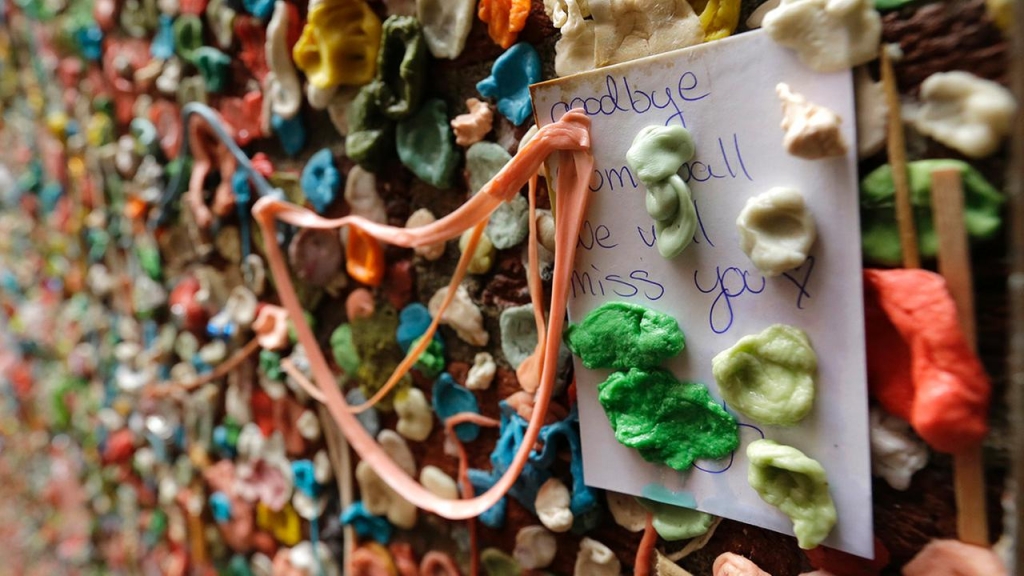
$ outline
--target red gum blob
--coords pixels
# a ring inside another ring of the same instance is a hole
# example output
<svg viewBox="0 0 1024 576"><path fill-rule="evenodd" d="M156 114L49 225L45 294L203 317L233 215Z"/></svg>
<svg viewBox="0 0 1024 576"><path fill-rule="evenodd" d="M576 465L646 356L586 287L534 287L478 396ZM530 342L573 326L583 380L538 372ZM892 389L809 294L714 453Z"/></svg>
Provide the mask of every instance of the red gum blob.
<svg viewBox="0 0 1024 576"><path fill-rule="evenodd" d="M182 126L179 109L177 105L169 101L160 99L154 102L151 106L149 112L150 121L156 126L159 137L159 144L166 156L171 159L176 159L180 147L182 135Z"/></svg>
<svg viewBox="0 0 1024 576"><path fill-rule="evenodd" d="M233 136L235 142L242 146L248 145L252 140L263 136L260 121L263 104L262 92L254 91L246 94L242 97L231 97L222 99L220 104L219 111L224 120L231 126L235 128Z"/></svg>
<svg viewBox="0 0 1024 576"><path fill-rule="evenodd" d="M919 435L933 448L941 452L956 453L980 442L987 433L987 413L990 391L989 381L980 362L961 333L955 305L941 276L925 270L901 269L897 270L864 270L869 391L885 410L908 421Z"/></svg>
<svg viewBox="0 0 1024 576"><path fill-rule="evenodd" d="M232 176L235 172L237 160L206 123L198 121L197 117L192 117L188 126L188 135L193 153L193 165L185 201L191 209L197 224L200 228L207 229L213 222L214 216L224 217L234 212L235 200L231 185ZM205 178L213 170L219 171L222 180L215 190L211 205L207 205L203 187ZM229 133L234 133L235 128L222 119Z"/></svg>
<svg viewBox="0 0 1024 576"><path fill-rule="evenodd" d="M420 571L415 559L411 545L403 542L392 542L388 548L394 561L398 576L420 576Z"/></svg>
<svg viewBox="0 0 1024 576"><path fill-rule="evenodd" d="M246 16L237 16L234 22L234 31L241 47L238 57L261 84L264 78L269 71L265 55L265 47L266 39L263 23L257 18Z"/></svg>

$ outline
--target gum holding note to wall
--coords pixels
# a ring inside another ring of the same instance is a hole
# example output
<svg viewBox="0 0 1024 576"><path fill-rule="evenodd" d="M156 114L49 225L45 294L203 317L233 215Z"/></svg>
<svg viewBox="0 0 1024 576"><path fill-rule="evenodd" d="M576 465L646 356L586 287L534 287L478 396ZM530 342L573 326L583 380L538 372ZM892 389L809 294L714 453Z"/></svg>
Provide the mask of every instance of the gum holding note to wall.
<svg viewBox="0 0 1024 576"><path fill-rule="evenodd" d="M650 126L640 131L626 155L626 161L646 188L645 203L647 212L655 221L658 251L664 258L672 258L682 252L689 244L697 228L697 216L689 188L678 174L683 164L692 158L694 153L693 141L687 129L676 126Z"/></svg>

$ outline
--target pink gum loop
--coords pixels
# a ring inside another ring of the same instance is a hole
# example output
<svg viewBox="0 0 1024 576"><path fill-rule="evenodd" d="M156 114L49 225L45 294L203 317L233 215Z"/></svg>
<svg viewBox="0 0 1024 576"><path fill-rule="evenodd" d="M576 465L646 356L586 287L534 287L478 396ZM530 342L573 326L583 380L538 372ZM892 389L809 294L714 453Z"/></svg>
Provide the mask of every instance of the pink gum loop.
<svg viewBox="0 0 1024 576"><path fill-rule="evenodd" d="M446 576L460 576L460 573L453 560L446 554L436 551L430 551L424 556L420 566L420 572L421 576L435 576L439 575Z"/></svg>
<svg viewBox="0 0 1024 576"><path fill-rule="evenodd" d="M520 474L538 437L548 409L556 375L556 366L577 239L590 194L588 186L594 160L589 151L589 120L581 111L570 111L558 122L543 128L481 191L453 213L427 226L409 229L386 226L354 216L331 220L325 219L306 209L269 197L260 198L253 207L253 215L266 238L274 238L274 224L279 220L297 226L331 229L349 225L358 226L371 236L404 247L427 245L454 238L471 227L480 227L499 204L514 196L536 174L545 158L554 153L558 153L559 171L555 211L560 221L556 231L556 256L552 292L550 322L546 331L544 356L534 413L525 432L522 444L508 470L489 490L478 496L463 500L448 500L434 495L403 471L362 428L336 384L335 379L311 329L306 322L281 249L274 241L266 244L267 261L278 287L282 304L295 324L298 339L307 352L314 381L321 389L328 409L360 458L367 462L389 486L417 507L451 520L474 518L490 508L507 493Z"/></svg>

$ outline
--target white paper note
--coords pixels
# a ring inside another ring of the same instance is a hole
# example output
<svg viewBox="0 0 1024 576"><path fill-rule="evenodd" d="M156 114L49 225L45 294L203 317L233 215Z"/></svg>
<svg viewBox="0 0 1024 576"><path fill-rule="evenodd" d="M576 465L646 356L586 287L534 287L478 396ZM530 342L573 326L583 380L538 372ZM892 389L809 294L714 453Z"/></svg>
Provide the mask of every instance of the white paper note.
<svg viewBox="0 0 1024 576"><path fill-rule="evenodd" d="M591 120L595 167L589 211L578 245L569 303L570 319L577 321L600 304L614 300L635 303L675 316L686 337L686 349L666 366L679 379L704 383L721 400L711 369L711 358L741 338L779 322L799 327L808 334L819 359L817 396L812 414L792 428L756 425L739 415L741 444L731 459L697 462L698 468L685 473L644 461L637 452L618 443L597 397L597 386L609 372L588 370L576 363L586 484L690 507L792 535L792 521L757 495L747 482L746 445L762 436L797 448L825 466L839 521L823 544L865 557L873 555L872 511L853 90L851 73L819 74L803 66L792 53L774 43L759 30L707 44L540 84L532 88L536 119L541 126L557 120L568 108L584 108ZM697 155L678 172L690 186L700 219L693 243L676 259L664 260L654 247L653 222L644 209L644 188L626 166L625 154L637 133L648 125L681 124L693 134ZM805 265L780 277L765 279L741 250L735 221L746 200L775 186L794 187L804 195L817 224L818 238ZM843 118L842 132L851 149L846 157L809 161L789 155L782 146L781 105L774 89L782 81L812 102L830 108Z"/></svg>

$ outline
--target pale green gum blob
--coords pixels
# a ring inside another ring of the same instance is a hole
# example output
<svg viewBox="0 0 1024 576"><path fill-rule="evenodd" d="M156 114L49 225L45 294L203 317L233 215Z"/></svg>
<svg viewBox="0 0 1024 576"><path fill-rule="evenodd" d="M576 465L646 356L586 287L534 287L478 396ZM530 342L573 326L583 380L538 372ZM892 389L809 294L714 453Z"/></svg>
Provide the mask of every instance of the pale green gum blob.
<svg viewBox="0 0 1024 576"><path fill-rule="evenodd" d="M714 520L714 516L694 509L680 507L641 498L637 498L638 502L653 514L652 525L660 537L668 541L676 541L701 536L709 530Z"/></svg>
<svg viewBox="0 0 1024 576"><path fill-rule="evenodd" d="M528 201L521 195L517 195L502 204L493 212L486 228L486 233L496 249L503 250L511 248L522 242L528 235L529 226ZM476 195L511 159L511 155L501 146L493 142L481 141L470 146L466 153L466 164L471 192Z"/></svg>
<svg viewBox="0 0 1024 576"><path fill-rule="evenodd" d="M516 561L511 557L495 548L487 548L481 552L480 559L485 573L489 576L519 576L522 570Z"/></svg>
<svg viewBox="0 0 1024 576"><path fill-rule="evenodd" d="M684 163L693 157L695 147L689 132L680 126L648 126L639 132L626 154L627 164L646 187L645 208L654 221L658 252L665 258L672 258L682 252L690 243L697 226L697 216L689 188L677 173Z"/></svg>
<svg viewBox="0 0 1024 576"><path fill-rule="evenodd" d="M748 482L764 501L776 507L791 519L800 548L809 549L816 547L827 537L837 521L837 513L828 489L828 482L825 471L821 464L795 448L779 444L770 440L756 440L748 445L746 452L749 463Z"/></svg>
<svg viewBox="0 0 1024 576"><path fill-rule="evenodd" d="M777 323L758 334L743 337L734 346L717 354L712 360L712 370L722 396L729 406L749 418L763 424L791 426L803 419L813 408L817 367L817 357L806 334L798 328Z"/></svg>

